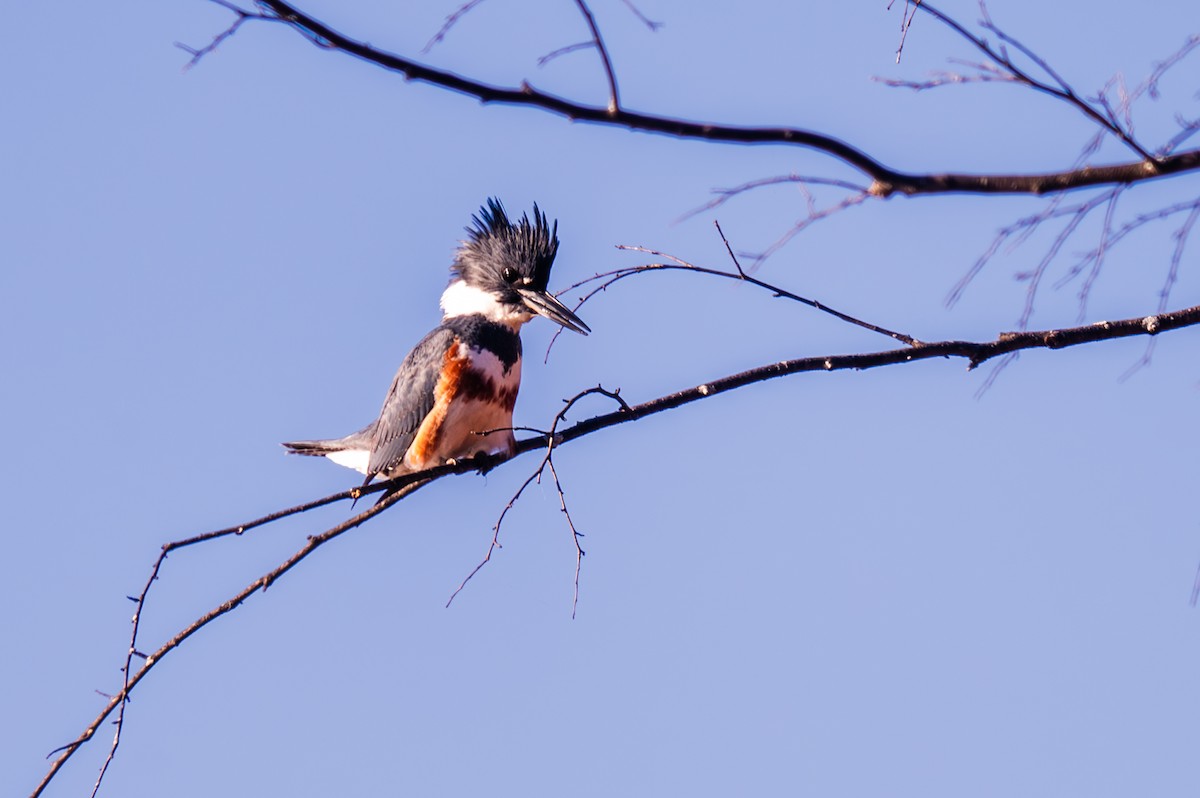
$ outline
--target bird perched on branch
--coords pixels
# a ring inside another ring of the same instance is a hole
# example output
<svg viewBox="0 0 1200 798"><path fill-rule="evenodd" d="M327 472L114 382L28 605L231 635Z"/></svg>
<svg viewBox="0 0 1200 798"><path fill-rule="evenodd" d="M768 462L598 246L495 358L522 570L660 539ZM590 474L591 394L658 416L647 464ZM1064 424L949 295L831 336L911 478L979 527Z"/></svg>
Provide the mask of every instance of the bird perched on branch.
<svg viewBox="0 0 1200 798"><path fill-rule="evenodd" d="M451 266L452 280L440 299L444 315L442 323L423 338L405 358L393 380L378 418L361 430L342 438L283 443L290 453L323 457L366 474L365 485L375 478L390 478L483 453L510 456L515 448L512 415L521 377L520 327L538 314L585 336L591 329L546 289L558 246L557 221L552 228L535 204L532 215L511 222L499 200L490 198L473 220Z"/></svg>

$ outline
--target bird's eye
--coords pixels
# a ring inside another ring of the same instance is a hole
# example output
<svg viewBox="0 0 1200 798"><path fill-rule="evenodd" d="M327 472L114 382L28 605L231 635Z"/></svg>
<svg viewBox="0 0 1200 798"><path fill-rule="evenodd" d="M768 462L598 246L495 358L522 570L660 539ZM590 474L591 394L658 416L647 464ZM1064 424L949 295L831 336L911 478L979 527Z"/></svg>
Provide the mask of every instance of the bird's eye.
<svg viewBox="0 0 1200 798"><path fill-rule="evenodd" d="M505 267L503 270L501 275L504 281L509 284L513 284L517 282L520 276L516 269L512 267Z"/></svg>

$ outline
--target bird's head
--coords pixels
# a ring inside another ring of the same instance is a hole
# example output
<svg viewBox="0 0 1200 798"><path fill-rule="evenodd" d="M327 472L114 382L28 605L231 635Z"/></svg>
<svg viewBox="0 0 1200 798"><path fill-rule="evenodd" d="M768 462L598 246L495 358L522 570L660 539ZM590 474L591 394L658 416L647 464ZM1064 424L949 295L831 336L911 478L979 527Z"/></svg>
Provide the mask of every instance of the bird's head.
<svg viewBox="0 0 1200 798"><path fill-rule="evenodd" d="M527 214L516 222L510 221L501 203L490 197L467 229L468 237L458 249L452 269L453 278L442 298L442 306L447 317L479 313L495 321L518 325L538 314L585 336L591 330L578 316L548 292L549 275L558 249L557 222L550 226L545 215L534 205L532 222Z"/></svg>

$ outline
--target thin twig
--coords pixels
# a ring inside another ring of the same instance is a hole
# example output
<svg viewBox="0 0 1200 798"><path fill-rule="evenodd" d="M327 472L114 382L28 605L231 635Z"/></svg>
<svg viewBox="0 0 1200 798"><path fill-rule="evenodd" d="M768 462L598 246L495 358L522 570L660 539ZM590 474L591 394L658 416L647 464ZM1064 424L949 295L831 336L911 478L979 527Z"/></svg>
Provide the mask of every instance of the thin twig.
<svg viewBox="0 0 1200 798"><path fill-rule="evenodd" d="M592 37L592 41L600 57L609 89L608 111L610 115L616 115L620 109L617 81L608 50L603 40L600 30L590 9L585 0L574 0L575 4L584 18Z"/></svg>
<svg viewBox="0 0 1200 798"><path fill-rule="evenodd" d="M1027 280L1029 284L1026 293L1026 298L1023 310L1018 322L1018 329L1026 329L1034 311L1034 305L1038 290L1047 270L1066 242L1078 228L1088 214L1086 212L1076 214L1070 218L1064 227L1055 238L1046 252L1032 272L1018 275L1018 279Z"/></svg>
<svg viewBox="0 0 1200 798"><path fill-rule="evenodd" d="M579 598L580 579L582 560L586 553L581 546L580 539L584 536L577 529L566 503L565 493L552 458L547 455L546 464L550 470L560 502L560 510L564 515L569 528L572 534L572 540L576 553L576 562L574 576L574 587L571 616L573 620L576 616Z"/></svg>
<svg viewBox="0 0 1200 798"><path fill-rule="evenodd" d="M1068 272L1054 287L1058 288L1063 287L1081 273L1085 265L1090 262L1091 267L1083 281L1078 294L1079 310L1077 321L1081 323L1086 317L1088 301L1093 287L1102 269L1106 256L1111 245L1114 233L1113 224L1118 201L1124 191L1124 187L1119 187L1111 192L1105 207L1105 213L1097 246L1074 266Z"/></svg>
<svg viewBox="0 0 1200 798"><path fill-rule="evenodd" d="M658 21L654 21L650 19L645 15L629 0L622 0L623 4L652 32L655 32L664 26L665 23Z"/></svg>
<svg viewBox="0 0 1200 798"><path fill-rule="evenodd" d="M1197 200L1182 225L1173 233L1176 243L1169 264L1168 274L1159 294L1158 313L1164 312L1169 302L1172 290L1177 280L1182 259L1190 236L1200 218L1200 200Z"/></svg>
<svg viewBox="0 0 1200 798"><path fill-rule="evenodd" d="M1198 132L1200 132L1200 118L1188 120L1177 113L1176 120L1182 129L1164 144L1160 150L1160 157L1168 155L1175 152L1177 148Z"/></svg>
<svg viewBox="0 0 1200 798"><path fill-rule="evenodd" d="M1098 207L1110 203L1113 197L1126 187L1117 185L1075 204L1065 205L1066 195L1056 195L1038 212L1022 218L999 230L992 242L952 288L946 299L947 306L952 306L960 300L969 286L983 269L1007 243L1006 254L1010 254L1022 245L1049 220L1063 218L1067 219L1064 229L1055 240L1048 260L1044 258L1036 272L1039 283L1043 271L1057 255L1066 240L1062 235L1070 236L1088 215ZM1030 310L1033 297L1027 296L1026 311ZM1110 248L1117 239L1110 236L1106 246Z"/></svg>
<svg viewBox="0 0 1200 798"><path fill-rule="evenodd" d="M753 268L757 268L787 245L792 239L816 223L863 203L876 196L871 192L848 195L835 204L819 210L814 210L814 206L810 204L807 216L794 223L792 227L764 250L754 253L742 253L754 259Z"/></svg>
<svg viewBox="0 0 1200 798"><path fill-rule="evenodd" d="M1146 166L1152 169L1158 159L1133 138L1131 132L1081 98L1071 85L1043 58L1015 38L998 27L991 19L984 1L980 0L981 27L995 34L1002 43L1000 47L994 47L985 39L970 32L960 23L926 2L919 3L919 10L931 15L1013 75L1020 82L1037 92L1049 95L1074 107L1097 124L1108 130L1136 154ZM1014 63L1008 54L1004 44L1014 47L1050 78L1050 82L1037 79Z"/></svg>
<svg viewBox="0 0 1200 798"><path fill-rule="evenodd" d="M490 562L495 551L503 547L499 539L504 520L528 487L536 481L540 484L543 474L548 467L551 471L559 497L561 511L565 514L569 528L573 537L577 553L574 596L572 606L572 618L574 618L578 602L580 569L584 553L578 540L581 535L577 530L566 504L565 494L553 463L553 453L560 440L558 432L559 425L565 421L568 413L580 400L591 395L602 395L616 402L622 411L628 411L632 409L620 395L619 389L611 391L599 385L579 392L564 402L564 406L554 418L549 431L533 430L539 434L539 440L545 440L545 452L539 464L529 475L505 505L492 528L493 534L485 555L457 586L446 602L447 608L481 569ZM493 431L478 433L484 436Z"/></svg>
<svg viewBox="0 0 1200 798"><path fill-rule="evenodd" d="M900 62L908 31L912 23L916 16L917 11L916 7L920 4L921 0L904 0L904 7L902 11L902 16L900 32L900 40L896 52L895 62L899 64ZM890 11L895 0L891 0L886 8Z"/></svg>
<svg viewBox="0 0 1200 798"><path fill-rule="evenodd" d="M920 341L912 336L876 325L832 308L819 301L804 297L750 275L743 269L718 224L717 229L727 250L734 261L737 271L733 272L699 266L682 259L657 250L635 245L618 245L617 249L664 258L670 261L622 268L596 274L568 286L562 293L594 284L575 305L576 310L593 297L620 281L638 274L655 271L683 271L734 280L751 284L768 291L775 297L795 301L849 323L880 334L911 346L917 345Z"/></svg>
<svg viewBox="0 0 1200 798"><path fill-rule="evenodd" d="M917 339L906 334L893 331L848 315L817 301L796 295L748 275L742 267L718 222L714 220L714 224L730 257L735 265L739 279L771 291L775 297L790 299L801 303L846 322L886 336L911 346L920 343Z"/></svg>
<svg viewBox="0 0 1200 798"><path fill-rule="evenodd" d="M1159 93L1158 84L1166 73L1200 46L1200 34L1190 34L1179 49L1174 53L1155 65L1153 70L1145 82L1145 88L1152 99L1159 99Z"/></svg>
<svg viewBox="0 0 1200 798"><path fill-rule="evenodd" d="M742 194L763 187L785 184L798 184L802 191L809 185L834 187L861 194L870 194L870 187L845 180L794 174L780 175L748 181L737 186L713 189L714 198L703 204L686 212L675 221L680 222L719 207Z"/></svg>
<svg viewBox="0 0 1200 798"><path fill-rule="evenodd" d="M878 76L872 76L873 81L892 88L902 88L920 92L952 85L965 85L975 83L992 83L997 82L1020 83L1019 79L990 63L968 61L964 59L950 58L947 62L961 65L973 72L963 72L944 70L932 70L926 80L915 80L899 78L885 78Z"/></svg>
<svg viewBox="0 0 1200 798"><path fill-rule="evenodd" d="M422 55L428 54L436 45L442 42L453 27L458 23L461 18L483 2L483 0L468 0L446 17L441 27L420 51Z"/></svg>
<svg viewBox="0 0 1200 798"><path fill-rule="evenodd" d="M587 49L594 47L594 42L588 41L575 43L558 48L537 58L537 66L542 67L551 61L561 56L574 52Z"/></svg>
<svg viewBox="0 0 1200 798"><path fill-rule="evenodd" d="M274 17L249 12L226 0L208 0L230 11L235 15L235 19L227 28L215 35L208 45L197 49L179 42L174 42L175 46L191 55L190 59L182 68L185 73L195 66L207 55L213 52L223 43L235 34L247 21L254 20L274 21Z"/></svg>
<svg viewBox="0 0 1200 798"><path fill-rule="evenodd" d="M988 374L974 393L974 398L978 400L982 399L992 388L1002 372L1019 359L1020 352L1013 352L1000 357L991 367Z"/></svg>
<svg viewBox="0 0 1200 798"><path fill-rule="evenodd" d="M1176 243L1169 263L1167 276L1159 292L1158 308L1161 314L1169 301L1174 286L1178 279L1179 268L1190 236L1200 216L1200 200L1197 200L1182 225L1171 234ZM1123 383L1151 363L1155 348L1156 340L1152 338L1147 344L1142 356L1119 378Z"/></svg>

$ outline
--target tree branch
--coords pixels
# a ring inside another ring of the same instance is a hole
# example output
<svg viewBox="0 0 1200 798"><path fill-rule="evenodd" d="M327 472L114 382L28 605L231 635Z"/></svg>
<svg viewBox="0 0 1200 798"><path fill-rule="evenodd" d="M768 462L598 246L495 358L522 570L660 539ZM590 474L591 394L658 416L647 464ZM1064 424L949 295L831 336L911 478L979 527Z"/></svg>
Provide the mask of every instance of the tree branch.
<svg viewBox="0 0 1200 798"><path fill-rule="evenodd" d="M573 0L584 18L592 37L592 42L600 57L609 89L608 114L615 115L620 109L618 88L615 73L608 50L603 40L600 30L590 9L585 0Z"/></svg>
<svg viewBox="0 0 1200 798"><path fill-rule="evenodd" d="M607 428L637 420L759 382L798 373L818 371L861 370L942 358L963 358L971 369L993 358L1029 349L1058 349L1126 337L1158 334L1200 324L1200 305L1172 312L1070 328L1003 333L993 340L982 342L955 340L930 343L914 342L911 346L869 353L809 357L767 364L634 405L621 400L618 410L588 418L554 434L541 435L518 442L513 457L537 450L550 450ZM159 662L205 626L237 608L256 592L263 591L324 544L366 522L427 483L447 475L489 468L501 461L497 457L481 457L445 465L364 487L339 493L237 526L167 545L157 561L139 602L143 602L169 550L241 532L307 509L383 491L385 496L369 509L311 538L288 559L179 631L146 658L141 668L130 677L127 672L123 687L75 740L50 754L61 753L30 796L38 798L75 751L91 739L113 712L122 707L134 689ZM109 764L119 742L120 725L105 767ZM131 644L128 664L137 655L136 646ZM590 389L579 396L597 391Z"/></svg>
<svg viewBox="0 0 1200 798"><path fill-rule="evenodd" d="M174 43L176 47L189 54L191 58L183 67L184 73L197 65L204 57L213 52L223 43L230 38L247 22L251 20L273 20L273 18L246 11L227 0L209 0L215 4L221 6L235 15L235 19L227 28L215 35L208 45L197 48L178 42Z"/></svg>
<svg viewBox="0 0 1200 798"><path fill-rule="evenodd" d="M549 430L538 430L526 427L512 428L512 431L526 431L539 433L545 441L545 453L537 468L533 470L505 505L493 527L493 535L483 558L467 575L449 597L445 606L449 607L459 594L482 568L488 564L496 550L502 548L499 538L504 520L528 487L535 482L541 483L545 470L549 467L559 498L561 511L564 515L572 535L576 553L576 560L572 616L574 620L579 598L579 579L584 552L578 540L583 536L577 529L566 503L565 493L553 462L554 451L560 440L557 429L566 419L567 413L580 401L590 395L602 395L614 400L622 410L630 410L630 406L620 395L620 390L610 391L598 385L582 391L564 402L564 406L554 418ZM476 433L480 435L488 435L499 430L487 430Z"/></svg>
<svg viewBox="0 0 1200 798"><path fill-rule="evenodd" d="M369 520L426 483L419 474L391 482L393 491L367 510L338 525L308 539L304 546L281 564L185 627L150 655L140 655L143 659L142 667L130 677L132 659L139 655L135 644L131 644L125 667L124 686L75 740L50 754L61 753L32 793L31 798L39 797L61 768L80 747L91 739L114 710L119 709L113 742L93 789L92 796L96 795L119 746L124 720L125 707L133 688L163 659L189 638L213 621L237 608L255 592L263 591L322 545ZM151 576L137 601L138 609L133 621L135 642L145 599L169 551L235 533L219 530L165 546L153 568ZM353 496L359 491L351 490L299 506L309 509ZM292 508L234 529L245 530L304 510ZM410 489L396 487L401 482Z"/></svg>
<svg viewBox="0 0 1200 798"><path fill-rule="evenodd" d="M428 42L421 51L423 55L428 53L438 44L443 41L452 28L457 24L459 20L484 1L482 0L468 0L446 17L442 26Z"/></svg>
<svg viewBox="0 0 1200 798"><path fill-rule="evenodd" d="M1014 80L1037 92L1046 94L1070 105L1116 137L1137 154L1144 165L1152 168L1157 159L1136 141L1128 127L1120 125L1112 114L1105 114L1080 97L1074 89L1047 61L1015 38L1002 30L991 20L984 0L980 0L980 8L983 19L980 26L996 35L1002 44L995 48L986 40L969 32L963 25L926 2L919 3L918 8L941 22L1009 73ZM1049 78L1050 82L1039 80L1015 64L1008 54L1006 44L1013 47L1028 59Z"/></svg>
<svg viewBox="0 0 1200 798"><path fill-rule="evenodd" d="M526 83L514 88L496 86L433 68L344 35L283 0L257 0L258 4L322 48L341 51L414 80L472 96L485 103L507 104L538 108L570 119L683 138L725 143L799 146L825 152L872 178L871 194L878 197L951 193L1002 194L1042 194L1072 190L1089 186L1134 183L1200 169L1200 149L1178 152L1153 160L1140 160L1102 166L1090 166L1058 172L1027 174L908 173L890 168L858 148L833 137L801 128L743 127L693 121L587 105L539 91Z"/></svg>

